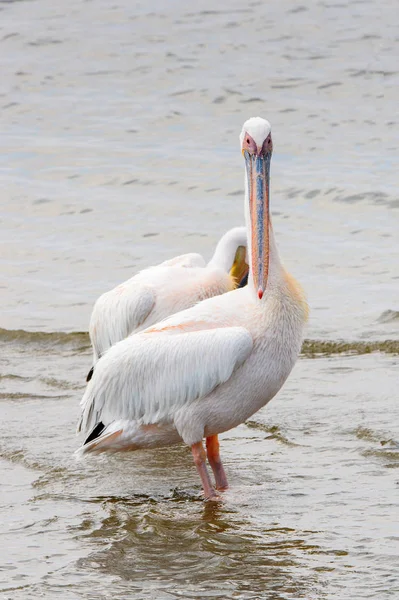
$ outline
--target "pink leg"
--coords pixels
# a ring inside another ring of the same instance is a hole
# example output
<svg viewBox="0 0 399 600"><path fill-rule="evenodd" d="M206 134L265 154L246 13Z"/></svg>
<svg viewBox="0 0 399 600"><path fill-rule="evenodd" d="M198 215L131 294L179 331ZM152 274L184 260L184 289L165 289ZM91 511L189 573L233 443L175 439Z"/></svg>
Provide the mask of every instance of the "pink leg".
<svg viewBox="0 0 399 600"><path fill-rule="evenodd" d="M200 476L203 487L205 500L220 501L220 498L213 487L207 470L205 461L206 455L201 441L191 446L192 453L197 470Z"/></svg>
<svg viewBox="0 0 399 600"><path fill-rule="evenodd" d="M215 477L216 485L216 490L224 490L228 488L228 484L226 475L220 458L219 449L219 443L217 434L206 438L207 457Z"/></svg>

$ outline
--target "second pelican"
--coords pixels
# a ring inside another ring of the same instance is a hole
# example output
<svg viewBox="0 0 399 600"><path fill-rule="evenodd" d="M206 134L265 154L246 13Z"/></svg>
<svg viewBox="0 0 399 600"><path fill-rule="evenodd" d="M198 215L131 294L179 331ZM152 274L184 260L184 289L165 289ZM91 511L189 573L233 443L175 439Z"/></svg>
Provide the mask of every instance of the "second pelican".
<svg viewBox="0 0 399 600"><path fill-rule="evenodd" d="M245 261L247 240L245 227L236 227L226 232L218 242L213 256L208 265L200 254L193 253L181 255L157 265L141 271L133 277L100 296L94 306L90 320L89 333L93 349L93 365L107 349L132 334L137 333L171 315L190 307L203 300L233 290L248 273L248 266ZM91 379L93 368L89 373L87 380Z"/></svg>

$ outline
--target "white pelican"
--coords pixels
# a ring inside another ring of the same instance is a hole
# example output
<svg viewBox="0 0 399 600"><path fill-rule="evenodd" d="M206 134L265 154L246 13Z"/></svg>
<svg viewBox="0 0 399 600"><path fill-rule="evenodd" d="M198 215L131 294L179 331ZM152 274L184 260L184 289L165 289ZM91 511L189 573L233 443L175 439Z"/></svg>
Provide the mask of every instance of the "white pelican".
<svg viewBox="0 0 399 600"><path fill-rule="evenodd" d="M216 489L226 489L227 480L219 455L218 434L239 425L270 401L284 384L298 357L308 310L303 290L284 269L279 258L269 214L269 177L272 148L271 126L267 121L258 117L246 121L240 136L241 147L245 160L245 213L248 231L249 271L248 286L204 301L116 344L99 361L81 402L82 413L78 428L88 436L79 452L131 450L174 444L183 441L190 446L202 482L205 499L219 499L207 472L203 442L205 436L208 460L215 476Z"/></svg>
<svg viewBox="0 0 399 600"><path fill-rule="evenodd" d="M148 268L99 297L94 306L90 321L89 332L93 350L93 365L97 362L101 355L109 348L129 335L139 332L169 316L192 306L202 300L233 290L246 274L248 267L245 262L247 239L246 227L236 227L225 233L218 243L213 256L208 265L200 254L192 253L178 256L153 267ZM88 382L93 372L92 368L87 377Z"/></svg>

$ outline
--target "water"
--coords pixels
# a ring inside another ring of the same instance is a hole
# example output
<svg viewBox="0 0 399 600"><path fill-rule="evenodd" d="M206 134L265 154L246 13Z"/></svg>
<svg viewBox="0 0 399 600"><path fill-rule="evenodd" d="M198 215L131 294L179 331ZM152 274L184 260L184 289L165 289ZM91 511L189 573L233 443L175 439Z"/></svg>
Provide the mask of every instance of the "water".
<svg viewBox="0 0 399 600"><path fill-rule="evenodd" d="M0 439L0 581L1 599L267 598L272 600L372 598L383 600L399 596L398 466L399 442L397 390L399 353L398 260L398 212L397 5L393 2L233 2L218 4L205 0L198 6L179 1L137 2L56 2L0 1L1 86L1 194ZM284 263L307 289L312 314L301 358L280 395L248 423L222 436L222 453L231 487L218 507L200 501L198 480L189 452L184 447L76 462L73 453L79 442L73 434L91 353L86 330L95 297L141 268L184 251L201 251L208 258L223 231L242 222L243 165L237 138L244 119L259 114L269 119L273 127L272 197L273 222Z"/></svg>

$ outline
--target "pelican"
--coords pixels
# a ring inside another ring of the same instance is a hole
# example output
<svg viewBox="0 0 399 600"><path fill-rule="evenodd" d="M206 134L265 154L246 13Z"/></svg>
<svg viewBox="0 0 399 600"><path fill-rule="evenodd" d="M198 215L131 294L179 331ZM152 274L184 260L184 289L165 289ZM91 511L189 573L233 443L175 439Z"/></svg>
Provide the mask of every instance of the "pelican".
<svg viewBox="0 0 399 600"><path fill-rule="evenodd" d="M195 464L202 482L205 500L220 500L217 490L227 489L227 478L220 458L218 435L239 425L270 401L280 389L289 375L299 355L308 309L303 290L284 268L279 257L269 213L269 190L270 168L273 147L270 123L258 116L245 122L240 137L241 150L245 160L245 214L248 234L249 272L247 286L204 301L191 308L176 314L113 346L99 361L81 401L81 417L78 427L87 437L79 453L130 450L159 447L184 442L191 448ZM207 457L217 485L212 484L206 464ZM206 452L202 444L206 438Z"/></svg>
<svg viewBox="0 0 399 600"><path fill-rule="evenodd" d="M218 242L213 256L208 264L200 254L192 253L178 256L153 267L148 268L99 297L94 306L90 320L89 333L93 349L93 365L100 357L107 349L128 336L144 329L175 313L190 307L202 300L230 291L245 278L248 268L245 259L247 241L246 227L237 227L226 232ZM87 377L87 382L91 379L93 372L93 367Z"/></svg>

